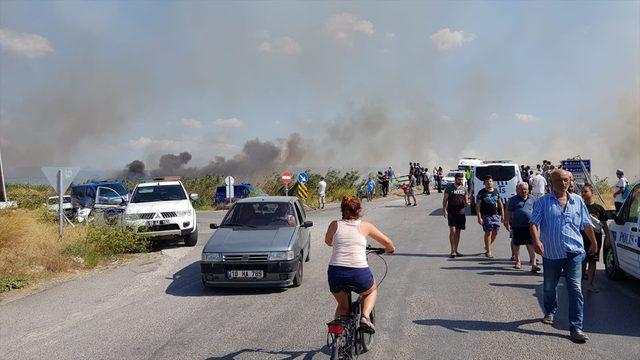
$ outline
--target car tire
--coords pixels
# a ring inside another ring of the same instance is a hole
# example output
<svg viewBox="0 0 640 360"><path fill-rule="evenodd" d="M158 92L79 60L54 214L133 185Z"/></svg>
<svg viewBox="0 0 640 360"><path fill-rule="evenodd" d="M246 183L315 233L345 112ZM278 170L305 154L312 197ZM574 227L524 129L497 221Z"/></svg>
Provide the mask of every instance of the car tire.
<svg viewBox="0 0 640 360"><path fill-rule="evenodd" d="M610 247L606 247L604 253L605 273L608 278L612 280L619 280L624 278L625 274L623 270L619 268L616 264L615 251Z"/></svg>
<svg viewBox="0 0 640 360"><path fill-rule="evenodd" d="M186 246L192 247L196 245L198 240L198 234L197 230L194 230L193 232L187 235L185 235L183 239Z"/></svg>
<svg viewBox="0 0 640 360"><path fill-rule="evenodd" d="M475 202L472 202L470 206L470 211L472 215L476 215L476 206Z"/></svg>
<svg viewBox="0 0 640 360"><path fill-rule="evenodd" d="M303 270L303 266L304 262L302 261L302 257L300 257L298 266L298 270L296 272L294 277L292 286L294 287L298 287L302 284L304 271Z"/></svg>

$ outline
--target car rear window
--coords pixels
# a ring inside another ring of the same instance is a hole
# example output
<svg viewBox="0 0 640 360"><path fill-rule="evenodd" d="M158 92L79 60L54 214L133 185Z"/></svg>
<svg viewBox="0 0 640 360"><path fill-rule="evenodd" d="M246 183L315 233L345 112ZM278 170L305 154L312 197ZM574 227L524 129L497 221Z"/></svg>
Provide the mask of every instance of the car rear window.
<svg viewBox="0 0 640 360"><path fill-rule="evenodd" d="M158 186L148 186L138 187L132 197L131 203L138 203L162 201L167 201L186 200L187 197L181 185L160 185Z"/></svg>
<svg viewBox="0 0 640 360"><path fill-rule="evenodd" d="M492 166L476 167L475 172L475 177L483 182L487 175L491 175L494 181L507 181L511 180L516 176L515 167L511 166L505 166L496 165Z"/></svg>
<svg viewBox="0 0 640 360"><path fill-rule="evenodd" d="M295 226L297 221L292 208L290 204L286 202L257 202L253 203L236 203L229 211L220 226L238 226L261 227L268 227Z"/></svg>

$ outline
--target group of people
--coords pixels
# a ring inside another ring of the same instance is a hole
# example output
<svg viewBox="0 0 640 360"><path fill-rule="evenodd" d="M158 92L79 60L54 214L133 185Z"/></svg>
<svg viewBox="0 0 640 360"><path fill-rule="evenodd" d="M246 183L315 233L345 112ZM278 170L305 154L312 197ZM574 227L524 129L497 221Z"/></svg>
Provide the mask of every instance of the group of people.
<svg viewBox="0 0 640 360"><path fill-rule="evenodd" d="M604 237L609 236L605 209L595 202L594 187L590 184L582 185L581 196L575 193L576 187L572 174L560 168L551 170L548 183L540 170L537 174L530 173L526 180L517 185L517 194L503 204L490 175L485 177L483 189L478 192L476 199L477 220L484 230L485 257L493 258L492 246L502 223L510 233L512 256L515 269L522 269L519 249L523 245L527 248L532 273L538 273L541 269L537 263L536 253L543 257L545 267L544 276L544 323L553 324L558 305L556 289L562 272L566 278L570 304L569 317L571 324L571 336L574 340L582 342L589 338L582 330L584 300L582 290L582 280L586 281L585 290L596 293L600 291L595 284L595 271ZM463 186L463 174L457 174L454 183L446 189L443 199L443 212L450 229L451 258L463 256L458 250L460 239L460 231L465 229L465 208L470 204L468 189ZM629 187L622 169L617 169L616 200L624 201L623 195ZM550 169L554 166L546 163Z"/></svg>

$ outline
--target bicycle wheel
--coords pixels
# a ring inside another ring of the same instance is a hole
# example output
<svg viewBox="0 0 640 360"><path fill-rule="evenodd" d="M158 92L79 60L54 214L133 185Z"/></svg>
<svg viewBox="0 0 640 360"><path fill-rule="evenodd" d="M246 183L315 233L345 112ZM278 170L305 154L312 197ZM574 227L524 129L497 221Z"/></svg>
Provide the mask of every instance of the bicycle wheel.
<svg viewBox="0 0 640 360"><path fill-rule="evenodd" d="M340 340L341 336L334 336L331 345L331 355L330 359L333 360L339 360L340 344Z"/></svg>
<svg viewBox="0 0 640 360"><path fill-rule="evenodd" d="M368 351L372 348L374 341L374 334L369 334L362 331L359 331L359 344L361 348L361 353L364 353ZM376 324L375 307L373 308L371 312L370 317L371 322L375 325Z"/></svg>

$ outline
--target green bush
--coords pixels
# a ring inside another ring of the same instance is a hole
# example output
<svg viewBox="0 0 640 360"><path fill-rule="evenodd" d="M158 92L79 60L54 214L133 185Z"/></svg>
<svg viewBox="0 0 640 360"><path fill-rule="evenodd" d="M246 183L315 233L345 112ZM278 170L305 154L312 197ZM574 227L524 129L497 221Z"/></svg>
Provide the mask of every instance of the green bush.
<svg viewBox="0 0 640 360"><path fill-rule="evenodd" d="M11 184L7 184L6 186L8 198L16 201L19 208L32 209L30 210L37 209L47 202L47 197L56 195L52 187L48 185Z"/></svg>
<svg viewBox="0 0 640 360"><path fill-rule="evenodd" d="M19 289L27 285L27 280L24 279L19 277L10 277L8 278L0 278L0 293L16 289Z"/></svg>
<svg viewBox="0 0 640 360"><path fill-rule="evenodd" d="M112 256L129 253L140 253L147 252L150 247L149 239L143 236L129 230L122 226L88 226L86 230L86 236L80 237L74 241L69 243L65 248L65 253L70 256L76 256L82 258L87 266L95 266L103 260Z"/></svg>

